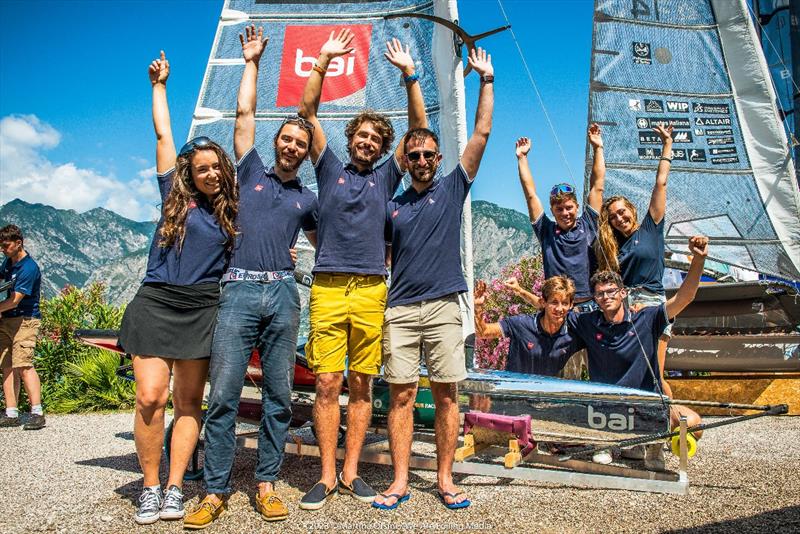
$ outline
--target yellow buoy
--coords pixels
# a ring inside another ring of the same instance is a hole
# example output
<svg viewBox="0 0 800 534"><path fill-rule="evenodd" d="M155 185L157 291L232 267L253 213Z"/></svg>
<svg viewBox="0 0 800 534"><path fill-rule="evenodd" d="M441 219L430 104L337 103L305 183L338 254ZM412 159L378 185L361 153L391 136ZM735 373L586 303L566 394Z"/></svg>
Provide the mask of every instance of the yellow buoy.
<svg viewBox="0 0 800 534"><path fill-rule="evenodd" d="M697 450L697 438L691 433L687 433L687 454L688 458L692 458L695 454ZM671 440L671 449L674 455L680 456L680 440L679 436L673 436Z"/></svg>

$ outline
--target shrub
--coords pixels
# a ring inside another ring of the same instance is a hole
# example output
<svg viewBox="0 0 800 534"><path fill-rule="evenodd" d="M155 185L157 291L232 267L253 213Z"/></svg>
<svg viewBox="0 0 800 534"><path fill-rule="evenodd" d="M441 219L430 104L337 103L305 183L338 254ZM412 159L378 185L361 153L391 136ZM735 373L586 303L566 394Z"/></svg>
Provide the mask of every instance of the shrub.
<svg viewBox="0 0 800 534"><path fill-rule="evenodd" d="M532 257L528 256L521 258L518 263L512 263L503 268L500 277L491 281L487 285L487 298L484 307L484 322L496 322L505 316L535 313L535 308L517 296L503 285L502 281L511 277L517 278L521 287L533 293L540 295L543 278L541 255ZM475 362L477 367L492 369L505 369L509 345L509 338L499 339L476 339L475 352Z"/></svg>

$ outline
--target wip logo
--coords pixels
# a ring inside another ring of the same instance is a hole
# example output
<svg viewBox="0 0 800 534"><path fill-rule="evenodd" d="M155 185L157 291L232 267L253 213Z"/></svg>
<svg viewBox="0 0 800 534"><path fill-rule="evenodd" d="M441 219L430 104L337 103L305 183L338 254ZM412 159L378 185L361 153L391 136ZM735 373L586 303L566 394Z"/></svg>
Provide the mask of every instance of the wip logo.
<svg viewBox="0 0 800 534"><path fill-rule="evenodd" d="M589 405L587 414L588 424L591 429L606 429L615 431L630 430L634 430L634 408L630 407L627 410L628 413L627 418L625 415L611 412L607 417L604 413L594 411L591 405Z"/></svg>
<svg viewBox="0 0 800 534"><path fill-rule="evenodd" d="M317 26L287 26L285 30L283 51L276 103L276 107L295 107L300 103L305 85L311 73L320 49L333 31L337 32L343 27L339 25L319 25ZM352 53L333 59L328 66L320 102L336 101L355 94L362 90L361 97L355 96L348 104L364 106L365 102L364 90L366 86L369 60L372 25L368 24L346 26L355 36L350 46L355 49Z"/></svg>

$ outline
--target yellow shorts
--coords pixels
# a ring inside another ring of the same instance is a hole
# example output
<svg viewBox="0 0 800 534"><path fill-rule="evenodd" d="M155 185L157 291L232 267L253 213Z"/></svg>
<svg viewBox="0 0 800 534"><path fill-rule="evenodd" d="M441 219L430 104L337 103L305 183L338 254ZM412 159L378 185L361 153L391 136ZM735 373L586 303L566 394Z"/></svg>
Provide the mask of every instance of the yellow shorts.
<svg viewBox="0 0 800 534"><path fill-rule="evenodd" d="M306 348L306 357L314 374L344 371L346 358L349 370L372 375L379 374L382 360L382 329L387 297L387 285L383 276L373 275L358 275L331 273L317 273L314 278L311 290L310 305L310 333Z"/></svg>

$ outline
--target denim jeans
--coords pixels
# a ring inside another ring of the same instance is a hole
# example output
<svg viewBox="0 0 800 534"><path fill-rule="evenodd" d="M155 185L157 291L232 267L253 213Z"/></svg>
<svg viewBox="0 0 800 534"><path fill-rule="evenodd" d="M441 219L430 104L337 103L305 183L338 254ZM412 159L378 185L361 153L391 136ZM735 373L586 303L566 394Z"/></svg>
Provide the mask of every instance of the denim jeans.
<svg viewBox="0 0 800 534"><path fill-rule="evenodd" d="M285 439L291 419L291 393L300 311L299 295L294 278L287 278L279 281L269 282L235 281L224 284L221 292L219 313L213 341L210 368L210 390L205 427L205 456L204 475L207 492L217 494L231 493L230 478L236 448L235 433L235 422L248 363L253 347L258 348L263 372L262 391L262 411L258 441L258 457L255 478L259 481L276 481L284 455Z"/></svg>

